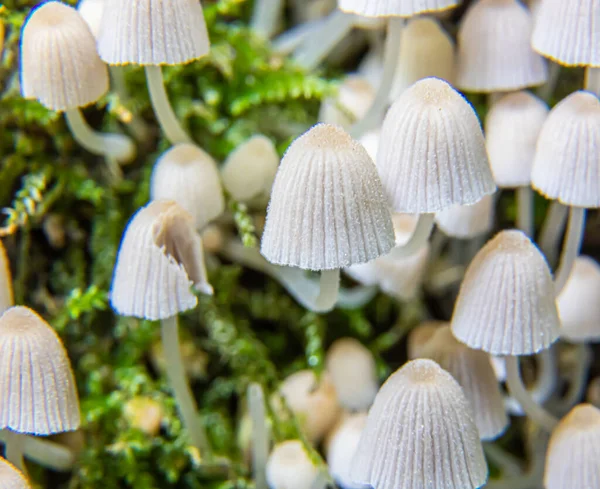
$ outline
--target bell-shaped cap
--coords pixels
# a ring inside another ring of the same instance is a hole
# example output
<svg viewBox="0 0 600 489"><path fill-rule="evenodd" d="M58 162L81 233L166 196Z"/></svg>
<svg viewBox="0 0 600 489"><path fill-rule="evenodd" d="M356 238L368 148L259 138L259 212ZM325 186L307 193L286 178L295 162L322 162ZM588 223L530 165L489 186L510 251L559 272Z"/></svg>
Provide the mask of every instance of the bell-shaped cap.
<svg viewBox="0 0 600 489"><path fill-rule="evenodd" d="M324 123L337 125L347 128L357 121L364 117L374 101L375 95L375 91L372 84L366 79L359 75L349 75L343 80L338 89L336 96L325 99L321 105L319 115L319 121Z"/></svg>
<svg viewBox="0 0 600 489"><path fill-rule="evenodd" d="M600 4L595 0L542 0L537 8L535 25L532 37L532 45L536 51L562 65L573 66L600 66L600 29L597 22L600 17Z"/></svg>
<svg viewBox="0 0 600 489"><path fill-rule="evenodd" d="M88 26L94 37L97 38L99 33L101 23L104 11L106 0L80 0L77 6L77 10Z"/></svg>
<svg viewBox="0 0 600 489"><path fill-rule="evenodd" d="M468 205L455 205L435 214L435 222L438 228L447 236L462 239L469 239L489 233L492 229L494 224L494 199L492 195L486 195L479 201L474 204Z"/></svg>
<svg viewBox="0 0 600 489"><path fill-rule="evenodd" d="M249 202L259 199L268 199L280 161L276 148L270 139L262 135L256 135L240 145L227 157L221 169L221 175L224 187L234 199L243 202Z"/></svg>
<svg viewBox="0 0 600 489"><path fill-rule="evenodd" d="M348 489L368 489L368 486L361 484L356 484L350 476L350 472L352 465L352 460L359 447L360 438L362 434L367 418L366 413L357 413L348 416L339 424L329 438L327 449L327 462L331 475L341 488Z"/></svg>
<svg viewBox="0 0 600 489"><path fill-rule="evenodd" d="M505 430L510 423L504 407L504 402L497 379L488 354L484 352L471 349L455 339L449 325L438 328L424 347L423 357L432 359L452 375L461 386L473 410L475 422L482 440L490 440L499 437Z"/></svg>
<svg viewBox="0 0 600 489"><path fill-rule="evenodd" d="M403 213L435 213L456 204L472 204L496 190L487 156L484 137L476 114L465 98L444 81L436 78L427 78L414 84L399 97L389 110L384 121L376 164L385 190L395 211Z"/></svg>
<svg viewBox="0 0 600 489"><path fill-rule="evenodd" d="M199 147L191 144L182 143L174 146L163 154L155 164L151 178L150 193L152 200L172 200L176 202L192 216L195 228L199 230L223 213L225 206L225 201L218 168L211 156Z"/></svg>
<svg viewBox="0 0 600 489"><path fill-rule="evenodd" d="M370 411L359 444L361 448L354 456L350 475L355 482L369 484L375 489L426 489L433 488L456 489L473 489L481 487L487 480L488 470L471 408L461 388L454 378L436 363L427 359L417 359L406 364L392 375L381 388Z"/></svg>
<svg viewBox="0 0 600 489"><path fill-rule="evenodd" d="M409 360L414 360L423 356L423 351L427 343L440 328L449 324L445 321L433 320L425 321L413 328L407 335L407 355Z"/></svg>
<svg viewBox="0 0 600 489"><path fill-rule="evenodd" d="M36 99L49 110L64 111L68 109L85 106L95 102L108 91L108 69L99 57L96 48L96 41L87 24L75 9L58 1L49 1L32 10L23 27L21 37L21 90L24 97L30 99Z"/></svg>
<svg viewBox="0 0 600 489"><path fill-rule="evenodd" d="M3 489L32 489L26 477L14 466L4 459L0 458L0 486Z"/></svg>
<svg viewBox="0 0 600 489"><path fill-rule="evenodd" d="M370 351L358 341L352 338L342 338L335 341L327 351L326 360L326 367L340 403L343 408L350 410L366 410L372 403L379 388L376 363Z"/></svg>
<svg viewBox="0 0 600 489"><path fill-rule="evenodd" d="M549 489L558 489L595 488L600 487L600 436L600 410L589 404L580 404L571 410L560 422L551 435L546 457L546 463L544 477L544 488Z"/></svg>
<svg viewBox="0 0 600 489"><path fill-rule="evenodd" d="M275 445L269 456L266 466L266 478L270 489L311 489L319 474L317 467L314 465L300 440L289 440Z"/></svg>
<svg viewBox="0 0 600 489"><path fill-rule="evenodd" d="M354 264L367 262L388 252L394 245L393 227L389 210L375 166L362 145L353 139L340 127L326 124L318 124L293 142L284 156L273 185L261 247L261 254L271 263L313 270L327 270L347 267Z"/></svg>
<svg viewBox="0 0 600 489"><path fill-rule="evenodd" d="M458 37L458 67L457 86L463 90L483 93L517 90L527 87L540 85L548 79L546 61L532 49L530 41L533 27L533 18L525 6L517 0L479 0L469 8L460 26Z"/></svg>
<svg viewBox="0 0 600 489"><path fill-rule="evenodd" d="M343 11L356 14L367 17L411 17L417 14L424 13L441 11L456 7L462 0L420 0L416 2L413 0L338 0L338 8Z"/></svg>
<svg viewBox="0 0 600 489"><path fill-rule="evenodd" d="M0 314L1 314L10 307L14 305L12 278L10 267L10 263L5 248L0 240Z"/></svg>
<svg viewBox="0 0 600 489"><path fill-rule="evenodd" d="M210 49L210 43L201 3L197 0L107 0L98 39L98 50L102 59L110 65L132 64L141 65L172 65L186 63L207 55Z"/></svg>
<svg viewBox="0 0 600 489"><path fill-rule="evenodd" d="M600 208L600 133L600 102L596 96L589 92L577 91L565 98L550 111L539 136L532 172L532 186L549 199L556 199L565 205L590 208Z"/></svg>
<svg viewBox="0 0 600 489"><path fill-rule="evenodd" d="M578 256L575 261L574 265L566 284L557 298L558 311L561 322L561 337L573 342L586 342L600 339L600 291L600 265L593 259L587 256Z"/></svg>
<svg viewBox="0 0 600 489"><path fill-rule="evenodd" d="M213 290L207 281L204 265L201 239L195 230L191 215L173 201L156 200L152 202L138 211L129 222L123 236L118 254L112 282L110 297L112 307L118 314L152 320L165 319L196 306L198 300L191 290L193 286L204 293L211 294Z"/></svg>
<svg viewBox="0 0 600 489"><path fill-rule="evenodd" d="M521 91L506 95L492 105L486 117L485 128L486 144L493 174L497 185L502 188L513 188L530 185L532 169L538 137L549 112L547 104L537 97L527 91Z"/></svg>
<svg viewBox="0 0 600 489"><path fill-rule="evenodd" d="M559 336L559 321L555 298L554 284L550 270L544 256L531 240L522 231L508 230L499 233L480 250L470 264L463 280L455 306L451 323L454 336L471 348L483 350L493 355L529 355L548 348Z"/></svg>
<svg viewBox="0 0 600 489"><path fill-rule="evenodd" d="M429 77L436 77L453 84L455 76L455 49L453 40L444 30L436 19L428 17L417 17L410 20L401 33L400 52L391 94L392 101L401 95L403 91L419 80Z"/></svg>
<svg viewBox="0 0 600 489"><path fill-rule="evenodd" d="M3 394L0 400L0 429L7 428L15 432L39 435L48 435L77 429L80 425L80 416L79 403L75 381L67 353L58 335L40 316L30 309L22 306L16 306L7 310L0 318L0 365L0 390Z"/></svg>

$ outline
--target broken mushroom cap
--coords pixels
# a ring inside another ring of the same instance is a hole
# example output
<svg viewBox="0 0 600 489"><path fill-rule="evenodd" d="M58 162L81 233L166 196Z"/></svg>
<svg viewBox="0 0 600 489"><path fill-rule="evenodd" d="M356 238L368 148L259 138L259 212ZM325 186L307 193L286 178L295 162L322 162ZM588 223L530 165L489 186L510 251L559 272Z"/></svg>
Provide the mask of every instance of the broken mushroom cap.
<svg viewBox="0 0 600 489"><path fill-rule="evenodd" d="M4 489L32 489L26 477L15 467L3 458L0 458L0 486Z"/></svg>
<svg viewBox="0 0 600 489"><path fill-rule="evenodd" d="M110 295L111 305L118 314L153 320L165 319L196 306L198 300L191 290L192 286L205 293L212 294L212 289L208 283L204 266L201 240L195 229L191 215L174 202L158 200L150 203L135 214L127 226L122 239L117 258Z"/></svg>
<svg viewBox="0 0 600 489"><path fill-rule="evenodd" d="M443 11L457 6L461 0L424 0L417 2L413 0L338 0L338 8L343 11L356 14L367 17L411 17L417 14L431 12Z"/></svg>
<svg viewBox="0 0 600 489"><path fill-rule="evenodd" d="M49 1L32 10L23 27L21 37L21 89L23 97L37 100L48 109L56 111L64 111L68 109L85 106L95 102L108 91L108 73L106 65L99 58L96 48L96 41L86 22L74 8L57 1Z"/></svg>
<svg viewBox="0 0 600 489"><path fill-rule="evenodd" d="M462 239L469 239L489 233L492 229L494 224L494 199L492 195L486 195L480 201L470 205L455 205L435 214L435 222L438 228L447 236Z"/></svg>
<svg viewBox="0 0 600 489"><path fill-rule="evenodd" d="M266 478L270 489L311 489L318 476L318 470L311 460L300 440L289 440L275 445L269 456L266 466Z"/></svg>
<svg viewBox="0 0 600 489"><path fill-rule="evenodd" d="M10 268L10 263L5 248L0 240L0 314L1 314L10 307L14 305L14 301L12 279Z"/></svg>
<svg viewBox="0 0 600 489"><path fill-rule="evenodd" d="M479 251L468 267L456 301L451 322L453 334L460 341L474 349L479 349L494 355L531 355L547 348L559 337L559 321L555 298L554 284L549 267L542 253L522 231L506 230L500 232Z"/></svg>
<svg viewBox="0 0 600 489"><path fill-rule="evenodd" d="M0 399L0 429L7 428L15 432L37 435L48 435L77 429L80 425L80 416L79 403L74 376L65 348L55 331L33 310L22 306L14 306L5 311L0 318L0 351L11 353L0 355L0 389L4 394Z"/></svg>
<svg viewBox="0 0 600 489"><path fill-rule="evenodd" d="M418 359L407 363L392 375L381 388L370 411L359 443L360 447L353 458L350 476L357 483L368 484L377 489L424 489L435 487L450 489L474 489L483 486L487 480L488 470L471 408L460 386L453 377L436 363L427 359Z"/></svg>

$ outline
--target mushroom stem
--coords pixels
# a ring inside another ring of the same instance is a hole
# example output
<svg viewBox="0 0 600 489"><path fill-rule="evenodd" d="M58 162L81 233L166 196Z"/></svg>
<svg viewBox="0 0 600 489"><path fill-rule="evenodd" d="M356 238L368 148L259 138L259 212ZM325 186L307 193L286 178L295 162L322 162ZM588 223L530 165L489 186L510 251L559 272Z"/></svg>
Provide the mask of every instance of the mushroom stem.
<svg viewBox="0 0 600 489"><path fill-rule="evenodd" d="M73 108L65 111L66 120L74 138L83 148L92 153L104 156L108 159L113 159L120 163L126 163L132 160L135 156L136 150L132 141L128 136L120 134L105 134L94 131L86 122L79 108Z"/></svg>
<svg viewBox="0 0 600 489"><path fill-rule="evenodd" d="M188 383L180 347L179 337L178 316L172 316L161 321L161 335L165 358L165 367L168 380L173 391L177 406L183 422L189 433L191 444L199 449L203 457L210 457L210 452L208 442L203 425L200 419L196 403Z"/></svg>
<svg viewBox="0 0 600 489"><path fill-rule="evenodd" d="M151 103L158 121L166 137L173 145L184 143L192 143L192 140L183 128L177 118L169 101L167 93L164 84L161 66L154 66L150 65L145 67L147 82Z"/></svg>
<svg viewBox="0 0 600 489"><path fill-rule="evenodd" d="M338 297L340 282L340 269L334 269L332 270L322 270L320 276L320 290L315 303L317 312L327 312L334 308Z"/></svg>
<svg viewBox="0 0 600 489"><path fill-rule="evenodd" d="M248 406L252 422L252 451L254 480L256 489L267 489L266 472L266 467L269 451L269 437L268 428L266 422L266 409L264 395L263 391L260 385L256 383L249 384L247 393L248 401Z"/></svg>
<svg viewBox="0 0 600 489"><path fill-rule="evenodd" d="M506 356L505 360L507 379L507 386L510 394L518 401L526 415L535 423L550 433L558 423L559 420L543 408L541 405L537 404L525 387L522 380L519 367L519 358L515 356Z"/></svg>
<svg viewBox="0 0 600 489"><path fill-rule="evenodd" d="M577 352L575 356L577 362L574 370L568 390L564 398L560 401L559 406L560 411L565 413L572 409L577 403L581 402L586 387L589 374L589 370L593 355L589 346L583 343L577 345Z"/></svg>
<svg viewBox="0 0 600 489"><path fill-rule="evenodd" d="M20 435L23 441L23 448L24 456L39 464L56 471L67 471L71 470L74 464L75 457L72 451L66 447L56 443L47 439L26 435ZM6 444L14 433L7 430L0 430L0 442Z"/></svg>
<svg viewBox="0 0 600 489"><path fill-rule="evenodd" d="M13 465L22 472L25 477L29 479L28 474L24 459L24 447L25 439L24 435L8 430L3 430L6 436L5 445L5 458Z"/></svg>
<svg viewBox="0 0 600 489"><path fill-rule="evenodd" d="M254 4L254 8L250 26L254 31L256 33L268 39L272 37L276 31L281 17L284 4L283 0L256 0Z"/></svg>
<svg viewBox="0 0 600 489"><path fill-rule="evenodd" d="M560 75L561 67L559 64L549 59L548 72L548 78L545 84L538 88L537 94L541 99L545 101L549 101L551 97L554 92Z"/></svg>
<svg viewBox="0 0 600 489"><path fill-rule="evenodd" d="M492 461L494 465L498 466L501 470L503 475L517 476L522 475L523 471L518 459L508 452L504 450L499 446L491 442L484 442L483 446L486 457Z"/></svg>
<svg viewBox="0 0 600 489"><path fill-rule="evenodd" d="M552 201L543 223L539 238L540 248L545 255L550 264L555 262L558 255L559 241L563 231L568 213L568 207L557 201Z"/></svg>
<svg viewBox="0 0 600 489"><path fill-rule="evenodd" d="M320 27L327 21L323 19L301 24L290 29L273 40L272 45L274 51L280 54L288 54L295 50L311 36L320 29Z"/></svg>
<svg viewBox="0 0 600 489"><path fill-rule="evenodd" d="M394 256L403 257L411 256L424 246L431 234L434 224L434 214L420 214L416 227L408 242L401 246L394 247Z"/></svg>
<svg viewBox="0 0 600 489"><path fill-rule="evenodd" d="M577 207L570 207L569 212L569 220L560 263L558 268L555 273L555 295L558 296L564 287L569 277L576 259L579 254L582 243L585 228L586 212L585 208Z"/></svg>
<svg viewBox="0 0 600 489"><path fill-rule="evenodd" d="M533 237L534 233L534 195L531 186L524 186L516 188L516 197L518 209L517 218L517 228L521 230L530 237Z"/></svg>
<svg viewBox="0 0 600 489"><path fill-rule="evenodd" d="M388 104L393 84L400 51L401 37L405 20L401 18L392 18L388 21L387 34L384 50L384 62L382 78L373 102L371 106L363 118L355 123L351 128L349 132L353 138L358 139L370 130L378 126L381 122Z"/></svg>
<svg viewBox="0 0 600 489"><path fill-rule="evenodd" d="M600 69L598 68L586 67L585 73L584 88L589 91L593 93L598 97L600 97Z"/></svg>

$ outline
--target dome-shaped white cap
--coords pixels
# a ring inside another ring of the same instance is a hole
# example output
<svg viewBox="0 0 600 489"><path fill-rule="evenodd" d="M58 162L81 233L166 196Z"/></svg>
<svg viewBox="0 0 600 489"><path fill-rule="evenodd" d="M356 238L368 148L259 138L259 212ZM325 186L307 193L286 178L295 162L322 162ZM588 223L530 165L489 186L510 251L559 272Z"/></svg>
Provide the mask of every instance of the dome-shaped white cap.
<svg viewBox="0 0 600 489"><path fill-rule="evenodd" d="M311 489L318 476L318 470L311 460L300 440L289 440L275 445L269 457L266 466L266 478L270 489Z"/></svg>
<svg viewBox="0 0 600 489"><path fill-rule="evenodd" d="M455 306L451 323L453 333L457 339L474 349L480 349L494 355L529 355L547 348L559 337L559 321L555 298L554 284L548 264L540 251L522 231L508 230L499 233L480 250L470 264L465 274Z"/></svg>
<svg viewBox="0 0 600 489"><path fill-rule="evenodd" d="M376 164L385 190L396 212L421 214L437 212L456 204L472 204L496 190L487 156L484 137L477 116L469 103L445 81L435 78L427 78L414 84L399 97L389 110L384 121Z"/></svg>
<svg viewBox="0 0 600 489"><path fill-rule="evenodd" d="M118 314L153 320L164 319L195 307L198 300L191 290L192 286L206 293L212 293L212 289L207 282L204 265L201 239L195 230L191 215L173 201L156 200L150 203L135 214L127 226L122 239L114 272L110 296L111 305Z"/></svg>
<svg viewBox="0 0 600 489"><path fill-rule="evenodd" d="M77 10L88 25L94 37L97 38L99 33L101 23L104 11L106 0L80 0L77 6Z"/></svg>
<svg viewBox="0 0 600 489"><path fill-rule="evenodd" d="M461 23L458 35L458 67L457 86L463 90L477 92L492 92L516 90L545 83L547 77L547 68L545 60L532 49L530 41L533 24L533 19L526 7L516 0L479 0L470 7Z"/></svg>
<svg viewBox="0 0 600 489"><path fill-rule="evenodd" d="M0 486L4 489L32 489L26 477L16 468L4 459L0 458Z"/></svg>
<svg viewBox="0 0 600 489"><path fill-rule="evenodd" d="M533 31L532 42L533 48L538 52L562 65L573 66L600 66L600 28L598 22L600 15L600 5L597 0L542 0L537 9L535 26Z"/></svg>
<svg viewBox="0 0 600 489"><path fill-rule="evenodd" d="M366 262L388 252L394 245L393 226L381 184L375 166L363 147L339 127L325 124L318 124L291 144L283 158L274 183L261 245L261 252L270 263L314 270L324 270L348 267L353 264Z"/></svg>
<svg viewBox="0 0 600 489"><path fill-rule="evenodd" d="M494 222L494 199L492 195L485 195L479 202L469 205L455 205L435 214L435 220L436 224L441 231L448 236L463 239L468 239L489 233L492 229Z"/></svg>
<svg viewBox="0 0 600 489"><path fill-rule="evenodd" d="M57 1L49 1L34 9L24 23L21 36L21 90L24 98L35 99L50 110L60 111L88 105L98 100L108 89L108 73L106 65L100 60L96 48L96 41L87 24L74 8Z"/></svg>
<svg viewBox="0 0 600 489"><path fill-rule="evenodd" d="M357 14L362 16L371 17L387 17L391 16L406 17L411 17L420 13L435 12L449 9L454 7L461 3L461 0L338 0L338 8L343 11Z"/></svg>
<svg viewBox="0 0 600 489"><path fill-rule="evenodd" d="M0 398L0 428L28 434L45 435L74 430L80 426L80 418L79 403L75 381L67 353L58 335L42 318L29 308L16 306L5 311L0 318L0 351L5 352L0 358L0 390L3 394Z"/></svg>
<svg viewBox="0 0 600 489"><path fill-rule="evenodd" d="M600 207L600 100L590 92L577 91L565 98L552 109L542 128L538 141L532 172L532 186L546 197L557 200L565 205L590 208Z"/></svg>
<svg viewBox="0 0 600 489"><path fill-rule="evenodd" d="M215 162L210 155L196 145L182 143L174 146L167 151L157 160L151 177L150 192L152 200L171 200L175 201L192 216L195 228L201 229L214 219L221 215L225 208L225 201L218 168Z"/></svg>
<svg viewBox="0 0 600 489"><path fill-rule="evenodd" d="M10 263L4 247L0 240L0 314L2 314L5 310L14 305L12 278L10 267Z"/></svg>
<svg viewBox="0 0 600 489"><path fill-rule="evenodd" d="M319 115L319 121L325 123L338 125L348 129L354 122L363 118L371 106L375 97L375 91L372 84L360 75L348 75L342 82L338 89L337 96L325 99L321 105Z"/></svg>
<svg viewBox="0 0 600 489"><path fill-rule="evenodd" d="M569 414L564 417L552 433L547 451L544 478L544 488L549 489L558 489L595 488L600 487L600 436L600 410L589 404L580 404L571 410Z"/></svg>
<svg viewBox="0 0 600 489"><path fill-rule="evenodd" d="M182 64L204 56L209 53L210 43L200 0L106 0L105 11L98 38L98 48L101 58L110 64L165 65Z"/></svg>
<svg viewBox="0 0 600 489"><path fill-rule="evenodd" d="M433 488L456 489L473 489L481 487L487 480L488 470L471 408L461 388L451 375L430 359L418 359L410 362L390 376L379 392L371 409L359 443L360 447L353 459L350 475L355 482L369 484L376 489L426 489Z"/></svg>
<svg viewBox="0 0 600 489"><path fill-rule="evenodd" d="M369 486L355 483L350 476L350 472L352 465L352 460L359 447L360 438L367 419L366 413L358 413L346 417L335 430L329 440L327 454L327 461L331 475L338 484L344 489L368 489Z"/></svg>
<svg viewBox="0 0 600 489"><path fill-rule="evenodd" d="M558 311L561 322L561 337L574 342L584 342L600 339L600 291L600 265L593 259L587 256L579 256L575 261L572 271L563 289L557 298Z"/></svg>
<svg viewBox="0 0 600 489"><path fill-rule="evenodd" d="M432 359L451 374L461 386L473 410L475 422L482 440L488 440L495 439L503 433L509 424L509 420L504 407L504 402L497 379L488 354L484 352L471 349L456 340L453 336L449 324L438 329L424 346L423 357Z"/></svg>
<svg viewBox="0 0 600 489"><path fill-rule="evenodd" d="M486 117L485 126L486 145L494 178L498 186L504 188L513 188L530 185L532 168L538 139L542 127L548 115L549 110L546 103L529 92L521 91L506 95L492 105Z"/></svg>

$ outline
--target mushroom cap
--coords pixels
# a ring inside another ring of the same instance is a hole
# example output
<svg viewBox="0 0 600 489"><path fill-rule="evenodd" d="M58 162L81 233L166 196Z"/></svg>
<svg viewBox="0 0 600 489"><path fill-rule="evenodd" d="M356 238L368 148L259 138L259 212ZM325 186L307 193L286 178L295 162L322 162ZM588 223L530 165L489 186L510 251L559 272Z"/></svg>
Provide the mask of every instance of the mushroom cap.
<svg viewBox="0 0 600 489"><path fill-rule="evenodd" d="M489 355L484 352L471 349L455 339L448 324L436 330L423 349L423 357L432 359L452 375L461 386L473 410L475 422L482 440L490 440L499 437L507 428L509 421L504 405L504 401Z"/></svg>
<svg viewBox="0 0 600 489"><path fill-rule="evenodd" d="M271 263L313 270L327 270L347 267L354 264L367 262L388 252L394 245L393 226L381 183L374 164L361 144L354 140L340 127L326 124L318 124L291 143L283 158L273 185L261 247L261 254Z"/></svg>
<svg viewBox="0 0 600 489"><path fill-rule="evenodd" d="M210 43L201 3L197 0L106 0L106 6L98 38L98 50L102 59L112 65L130 64L143 65L172 65L186 63L207 55L210 49Z"/></svg>
<svg viewBox="0 0 600 489"><path fill-rule="evenodd" d="M319 121L325 123L338 125L348 129L354 122L363 118L366 114L372 104L375 97L375 91L372 84L365 78L359 75L352 74L345 77L338 89L337 96L328 98L323 101L320 108L319 117Z"/></svg>
<svg viewBox="0 0 600 489"><path fill-rule="evenodd" d="M546 61L532 49L530 41L533 27L533 19L526 7L516 0L479 0L469 8L460 26L458 36L458 67L457 86L466 91L488 93L492 92L516 90L544 83L548 79Z"/></svg>
<svg viewBox="0 0 600 489"><path fill-rule="evenodd" d="M101 23L104 11L106 0L80 0L77 6L77 10L88 26L94 37L97 38L99 33Z"/></svg>
<svg viewBox="0 0 600 489"><path fill-rule="evenodd" d="M471 408L459 384L435 362L427 359L420 359L409 362L389 377L380 390L371 409L359 443L361 449L354 455L350 475L355 482L369 484L376 489L427 489L432 487L448 489L473 489L481 487L487 480L488 470Z"/></svg>
<svg viewBox="0 0 600 489"><path fill-rule="evenodd" d="M413 360L422 357L422 353L427 343L433 336L438 329L450 323L444 321L434 320L424 321L412 329L407 336L407 355L409 360Z"/></svg>
<svg viewBox="0 0 600 489"><path fill-rule="evenodd" d="M455 205L435 214L435 222L437 226L442 232L448 236L461 239L469 239L489 233L493 229L495 215L494 200L493 195L486 195L479 201L474 204L468 205Z"/></svg>
<svg viewBox="0 0 600 489"><path fill-rule="evenodd" d="M14 305L12 278L10 267L10 263L5 248L0 240L0 314L1 314L10 307Z"/></svg>
<svg viewBox="0 0 600 489"><path fill-rule="evenodd" d="M521 91L506 95L492 105L486 117L485 126L486 145L494 178L498 186L502 188L513 188L530 185L532 169L538 137L549 112L547 104L536 96L526 91Z"/></svg>
<svg viewBox="0 0 600 489"><path fill-rule="evenodd" d="M111 305L118 314L153 320L164 319L195 307L198 300L191 290L192 285L206 293L212 293L212 289L206 280L201 240L194 227L191 215L173 201L157 200L140 209L129 222L123 236L117 258L110 295Z"/></svg>
<svg viewBox="0 0 600 489"><path fill-rule="evenodd" d="M600 102L596 96L589 92L577 91L565 98L552 109L543 126L538 139L537 148L532 171L532 186L549 199L556 199L565 205L590 208L600 208Z"/></svg>
<svg viewBox="0 0 600 489"><path fill-rule="evenodd" d="M0 459L0 482L2 489L32 489L26 477L15 467L6 460L1 458Z"/></svg>
<svg viewBox="0 0 600 489"><path fill-rule="evenodd" d="M483 134L477 117L472 107L465 98L444 81L436 78L427 78L414 84L403 93L390 108L385 118L376 163L385 190L392 204L394 211L404 213L435 213L456 204L472 204L496 190L488 160Z"/></svg>
<svg viewBox="0 0 600 489"><path fill-rule="evenodd" d="M543 0L537 8L535 25L531 41L534 49L541 54L562 65L573 66L600 66L600 28L598 22L600 15L600 4L595 0Z"/></svg>
<svg viewBox="0 0 600 489"><path fill-rule="evenodd" d="M80 425L80 412L76 384L66 350L57 334L39 315L29 308L21 306L14 306L5 311L0 318L0 362L0 392L4 393L0 400L0 429L7 428L15 432L37 435L47 435L77 429Z"/></svg>
<svg viewBox="0 0 600 489"><path fill-rule="evenodd" d="M359 446L360 438L367 419L367 414L361 412L346 417L333 432L329 440L327 454L327 462L331 475L338 484L345 489L368 489L369 486L354 483L350 475L350 470L352 466L352 460Z"/></svg>
<svg viewBox="0 0 600 489"><path fill-rule="evenodd" d="M580 404L573 408L560 422L551 435L546 457L546 463L544 477L544 485L545 489L586 488L593 488L600 487L600 437L600 410L589 404Z"/></svg>
<svg viewBox="0 0 600 489"><path fill-rule="evenodd" d="M270 489L311 489L318 476L318 469L311 461L300 440L289 440L275 445L269 456L266 466L266 478Z"/></svg>
<svg viewBox="0 0 600 489"><path fill-rule="evenodd" d="M451 322L453 334L460 341L474 349L479 349L494 355L529 355L548 348L559 336L559 321L555 298L554 284L550 270L543 254L523 232L515 230L506 230L500 232L479 251L468 267L457 298Z"/></svg>
<svg viewBox="0 0 600 489"><path fill-rule="evenodd" d="M462 0L338 0L338 8L343 11L356 14L367 17L411 17L417 14L431 12L435 12L453 8L460 4Z"/></svg>
<svg viewBox="0 0 600 489"><path fill-rule="evenodd" d="M150 193L152 200L171 200L175 201L192 216L195 228L199 230L223 213L225 206L225 201L218 168L216 163L209 154L196 145L183 143L174 146L160 156L155 165L151 176Z"/></svg>
<svg viewBox="0 0 600 489"><path fill-rule="evenodd" d="M21 89L23 97L37 100L48 109L56 111L64 111L68 109L85 106L95 102L108 91L108 69L99 57L96 48L96 41L87 24L75 9L58 1L49 1L32 10L22 29L21 38Z"/></svg>
<svg viewBox="0 0 600 489"><path fill-rule="evenodd" d="M593 259L587 256L578 256L575 261L572 271L563 289L557 298L558 311L561 322L561 337L573 342L586 342L600 339L600 302L598 298L600 294L600 265Z"/></svg>

